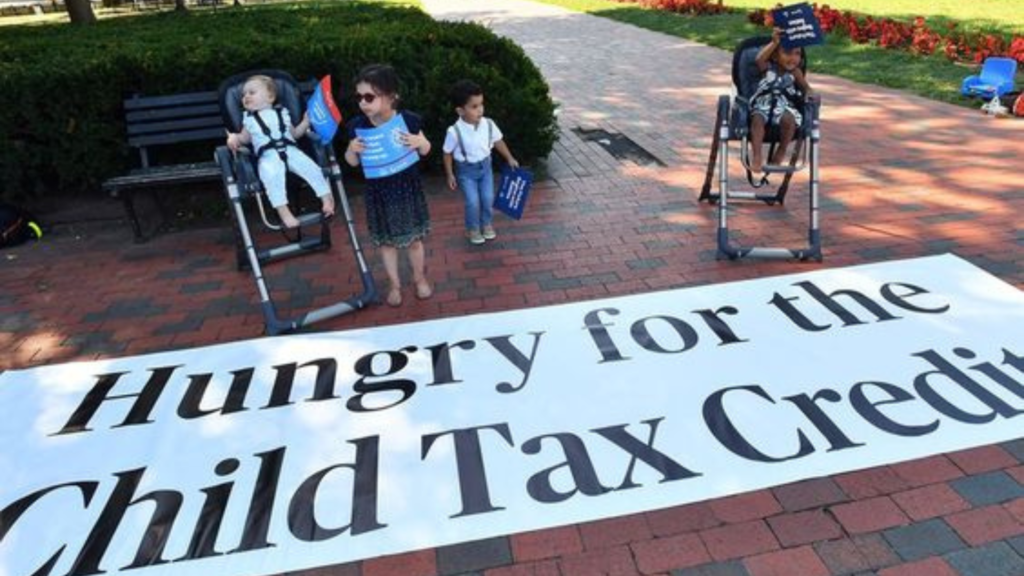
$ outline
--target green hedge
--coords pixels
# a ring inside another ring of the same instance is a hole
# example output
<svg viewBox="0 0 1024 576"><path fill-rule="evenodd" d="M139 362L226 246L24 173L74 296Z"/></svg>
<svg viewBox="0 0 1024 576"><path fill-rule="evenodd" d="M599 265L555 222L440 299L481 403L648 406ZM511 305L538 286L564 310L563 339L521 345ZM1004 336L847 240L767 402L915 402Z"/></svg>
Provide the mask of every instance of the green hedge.
<svg viewBox="0 0 1024 576"><path fill-rule="evenodd" d="M133 94L155 95L214 89L227 76L252 68L281 68L303 80L332 74L336 98L346 119L358 112L350 81L364 64L379 62L394 64L403 82L402 97L405 107L423 114L426 133L439 151L445 128L456 116L447 99L448 86L457 78L472 78L486 89L488 114L499 122L513 151L521 161L529 162L549 154L556 136L554 106L540 72L518 46L475 24L436 22L419 10L371 3L271 5L185 13L167 13L105 20L84 28L64 25L3 28L0 32L0 141L0 198L16 200L34 196L64 194L99 194L101 181L134 167L137 155L126 146L122 100ZM430 160L439 165L440 152L433 152ZM213 151L203 150L202 159L208 159Z"/></svg>

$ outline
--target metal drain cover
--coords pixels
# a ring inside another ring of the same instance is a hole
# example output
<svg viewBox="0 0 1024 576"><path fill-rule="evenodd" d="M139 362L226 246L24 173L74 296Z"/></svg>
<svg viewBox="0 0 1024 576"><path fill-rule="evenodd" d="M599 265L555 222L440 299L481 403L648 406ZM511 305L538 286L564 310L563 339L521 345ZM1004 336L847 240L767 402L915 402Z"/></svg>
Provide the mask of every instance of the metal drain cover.
<svg viewBox="0 0 1024 576"><path fill-rule="evenodd" d="M667 166L662 161L626 136L618 133L609 132L603 129L588 129L577 127L571 130L585 141L595 142L610 153L615 159L630 161L638 165L643 166L655 164L661 166Z"/></svg>

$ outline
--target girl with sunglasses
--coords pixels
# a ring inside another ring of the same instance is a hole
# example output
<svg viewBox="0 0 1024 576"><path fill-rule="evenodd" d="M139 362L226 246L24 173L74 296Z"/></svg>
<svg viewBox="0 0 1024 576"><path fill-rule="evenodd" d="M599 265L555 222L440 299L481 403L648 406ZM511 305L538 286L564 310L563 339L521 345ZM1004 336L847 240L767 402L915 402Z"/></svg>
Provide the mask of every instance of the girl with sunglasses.
<svg viewBox="0 0 1024 576"><path fill-rule="evenodd" d="M428 299L434 291L425 274L425 251L423 240L430 232L430 220L418 166L414 164L401 172L381 178L367 179L365 202L371 243L379 248L390 285L386 297L387 305L398 307L402 302L402 285L399 273L399 250L405 249L412 272L416 298ZM353 81L361 114L350 120L345 129L350 140L344 156L347 163L354 167L360 165L362 153L366 150L365 143L357 135L356 130L374 128L387 123L400 114L409 131L399 136L403 145L416 151L421 158L430 152L431 144L422 131L422 121L419 114L397 109L399 81L397 74L391 66L376 64L364 67Z"/></svg>

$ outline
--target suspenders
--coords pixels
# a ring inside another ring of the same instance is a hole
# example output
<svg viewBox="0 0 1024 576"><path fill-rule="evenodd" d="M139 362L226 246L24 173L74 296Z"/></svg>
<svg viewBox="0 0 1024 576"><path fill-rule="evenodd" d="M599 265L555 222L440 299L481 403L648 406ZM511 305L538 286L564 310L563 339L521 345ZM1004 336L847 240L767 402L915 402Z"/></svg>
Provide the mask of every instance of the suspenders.
<svg viewBox="0 0 1024 576"><path fill-rule="evenodd" d="M463 156L463 162L468 162L468 156L464 144L462 134L457 122L453 125L456 135L459 148ZM490 146L492 142L493 130L493 125L490 119L486 118L485 119L487 123L488 135L488 146Z"/></svg>

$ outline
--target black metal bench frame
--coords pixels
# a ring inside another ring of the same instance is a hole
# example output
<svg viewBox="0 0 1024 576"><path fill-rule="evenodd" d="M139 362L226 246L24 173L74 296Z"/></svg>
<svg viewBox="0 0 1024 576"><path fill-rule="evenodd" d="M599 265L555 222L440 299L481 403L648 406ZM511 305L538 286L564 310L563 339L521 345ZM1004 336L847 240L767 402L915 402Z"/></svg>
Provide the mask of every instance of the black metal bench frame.
<svg viewBox="0 0 1024 576"><path fill-rule="evenodd" d="M134 202L136 193L161 187L218 182L222 174L215 161L179 164L153 164L151 157L151 148L194 142L208 142L211 150L225 141L226 134L216 91L208 91L159 96L135 96L124 100L128 145L138 150L141 165L127 174L109 179L103 183L103 189L122 201L136 242L145 240ZM153 196L159 209L162 225L165 219L165 212L158 192Z"/></svg>

